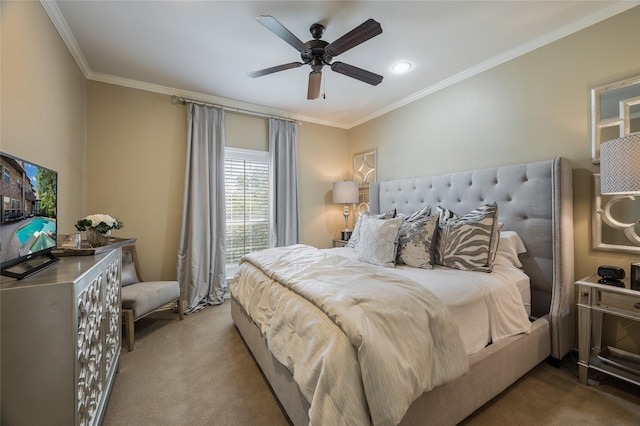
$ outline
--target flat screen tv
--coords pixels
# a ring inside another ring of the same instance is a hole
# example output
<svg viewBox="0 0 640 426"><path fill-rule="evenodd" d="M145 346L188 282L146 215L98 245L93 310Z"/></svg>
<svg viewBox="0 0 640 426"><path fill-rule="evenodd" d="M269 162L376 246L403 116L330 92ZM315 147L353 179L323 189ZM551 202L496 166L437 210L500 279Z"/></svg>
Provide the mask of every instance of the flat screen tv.
<svg viewBox="0 0 640 426"><path fill-rule="evenodd" d="M51 252L57 245L57 172L11 155L0 152L0 195L2 206L0 221L0 258L2 275L18 279L24 278L45 268L58 260Z"/></svg>

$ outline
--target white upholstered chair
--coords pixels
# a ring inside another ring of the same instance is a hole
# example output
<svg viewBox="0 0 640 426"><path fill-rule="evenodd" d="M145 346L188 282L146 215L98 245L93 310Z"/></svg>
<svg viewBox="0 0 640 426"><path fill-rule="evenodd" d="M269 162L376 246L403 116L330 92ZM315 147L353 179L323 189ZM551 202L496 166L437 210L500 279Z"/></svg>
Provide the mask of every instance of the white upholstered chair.
<svg viewBox="0 0 640 426"><path fill-rule="evenodd" d="M122 313L125 329L125 333L129 352L134 349L134 322L159 309L176 302L180 320L184 319L178 281L144 281L140 272L135 245L127 245L122 248L123 255L122 260L121 285Z"/></svg>

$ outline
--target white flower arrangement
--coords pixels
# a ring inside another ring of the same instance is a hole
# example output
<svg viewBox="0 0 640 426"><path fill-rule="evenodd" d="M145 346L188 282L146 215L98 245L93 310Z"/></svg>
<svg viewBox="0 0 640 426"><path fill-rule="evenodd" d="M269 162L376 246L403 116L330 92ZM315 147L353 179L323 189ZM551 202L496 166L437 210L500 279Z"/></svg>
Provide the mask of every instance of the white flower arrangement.
<svg viewBox="0 0 640 426"><path fill-rule="evenodd" d="M120 229L125 226L120 219L114 218L109 215L101 214L92 214L81 219L76 222L75 226L78 231L85 231L89 229L95 229L98 233L105 234L114 229Z"/></svg>

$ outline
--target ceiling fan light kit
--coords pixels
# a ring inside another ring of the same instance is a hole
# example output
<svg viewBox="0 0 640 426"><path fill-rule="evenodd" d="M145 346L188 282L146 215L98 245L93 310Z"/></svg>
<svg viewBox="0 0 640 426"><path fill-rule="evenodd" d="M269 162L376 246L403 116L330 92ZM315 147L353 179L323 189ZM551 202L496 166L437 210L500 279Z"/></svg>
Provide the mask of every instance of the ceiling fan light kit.
<svg viewBox="0 0 640 426"><path fill-rule="evenodd" d="M332 62L333 58L362 43L382 33L382 26L376 21L371 18L331 43L321 40L325 30L323 25L315 23L309 28L313 39L304 43L273 17L268 15L261 15L256 19L265 27L300 52L302 62L295 62L279 65L248 73L249 77L255 78L277 72L299 67L303 65L310 65L311 69L309 76L307 99L317 99L320 95L322 68L327 64L333 71L358 80L371 85L377 85L382 81L383 77L379 75L355 66L340 62Z"/></svg>

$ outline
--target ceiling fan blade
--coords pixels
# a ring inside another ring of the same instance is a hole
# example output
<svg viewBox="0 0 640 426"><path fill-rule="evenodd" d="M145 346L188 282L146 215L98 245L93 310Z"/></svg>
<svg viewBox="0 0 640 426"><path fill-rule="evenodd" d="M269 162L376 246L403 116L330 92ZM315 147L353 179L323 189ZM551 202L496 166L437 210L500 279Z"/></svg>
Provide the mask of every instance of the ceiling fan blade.
<svg viewBox="0 0 640 426"><path fill-rule="evenodd" d="M316 99L320 96L320 92L321 80L322 75L321 71L312 71L309 75L308 94L306 98L310 100L312 99Z"/></svg>
<svg viewBox="0 0 640 426"><path fill-rule="evenodd" d="M346 34L326 46L325 51L334 57L382 33L382 28L379 22L372 19L369 19Z"/></svg>
<svg viewBox="0 0 640 426"><path fill-rule="evenodd" d="M304 43L273 17L269 15L260 15L257 19L260 23L275 34L300 52L306 51L309 49Z"/></svg>
<svg viewBox="0 0 640 426"><path fill-rule="evenodd" d="M304 64L300 62L291 62L293 63L284 64L268 68L247 73L248 76L254 78L281 71L299 67Z"/></svg>
<svg viewBox="0 0 640 426"><path fill-rule="evenodd" d="M359 80L364 82L375 86L382 82L383 76L374 73L342 62L335 62L331 65L331 69L334 71L342 74Z"/></svg>

